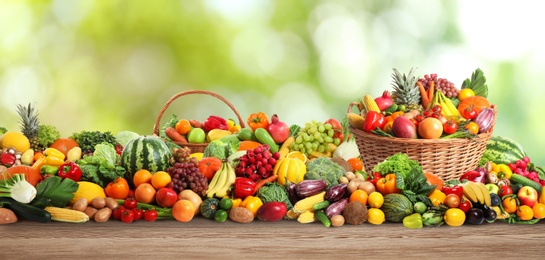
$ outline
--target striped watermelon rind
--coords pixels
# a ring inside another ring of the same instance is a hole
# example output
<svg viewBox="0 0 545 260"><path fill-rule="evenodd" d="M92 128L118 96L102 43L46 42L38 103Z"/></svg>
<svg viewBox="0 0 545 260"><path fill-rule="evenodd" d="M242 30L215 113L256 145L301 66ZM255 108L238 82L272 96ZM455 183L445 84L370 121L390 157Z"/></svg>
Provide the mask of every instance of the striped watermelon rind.
<svg viewBox="0 0 545 260"><path fill-rule="evenodd" d="M162 139L156 136L140 136L130 140L124 148L121 157L121 164L126 170L125 179L132 185L133 176L138 170L145 169L153 173L159 171L163 171L170 166L169 162L172 155L171 149L167 145Z"/></svg>
<svg viewBox="0 0 545 260"><path fill-rule="evenodd" d="M492 136L488 142L482 157L480 161L479 165L483 165L489 161L493 162L497 164L509 164L521 159L527 155L522 145L516 141L510 138L503 136Z"/></svg>

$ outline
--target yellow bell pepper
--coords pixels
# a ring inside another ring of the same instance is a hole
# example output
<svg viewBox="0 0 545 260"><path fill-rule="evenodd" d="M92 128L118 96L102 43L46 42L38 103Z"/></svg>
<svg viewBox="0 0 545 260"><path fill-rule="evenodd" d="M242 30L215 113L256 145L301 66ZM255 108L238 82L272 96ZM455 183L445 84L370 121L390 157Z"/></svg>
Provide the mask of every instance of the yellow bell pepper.
<svg viewBox="0 0 545 260"><path fill-rule="evenodd" d="M237 198L235 199L231 199L232 201L232 208L239 207L240 207L241 202L242 204L242 200L241 198Z"/></svg>
<svg viewBox="0 0 545 260"><path fill-rule="evenodd" d="M227 120L228 130L228 131L234 134L239 132L241 128L241 126L236 123L237 122L230 118Z"/></svg>
<svg viewBox="0 0 545 260"><path fill-rule="evenodd" d="M45 164L48 165L60 166L63 164L64 164L65 155L61 152L58 150L54 148L47 148L43 153L45 157Z"/></svg>
<svg viewBox="0 0 545 260"><path fill-rule="evenodd" d="M250 210L254 215L254 217L257 216L257 212L259 209L263 204L262 200L258 197L252 196L248 196L240 203L240 207L244 207Z"/></svg>

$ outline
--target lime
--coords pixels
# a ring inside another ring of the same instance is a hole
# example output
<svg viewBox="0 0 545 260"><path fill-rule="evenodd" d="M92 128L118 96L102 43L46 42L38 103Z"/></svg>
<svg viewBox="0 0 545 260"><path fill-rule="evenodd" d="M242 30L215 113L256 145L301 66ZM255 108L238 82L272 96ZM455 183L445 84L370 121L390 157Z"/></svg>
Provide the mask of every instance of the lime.
<svg viewBox="0 0 545 260"><path fill-rule="evenodd" d="M228 217L228 214L226 210L220 209L219 210L218 209L214 215L214 219L218 222L220 222L222 223L226 221Z"/></svg>
<svg viewBox="0 0 545 260"><path fill-rule="evenodd" d="M233 204L232 200L229 198L222 198L220 201L219 205L220 209L222 209L226 211L231 209Z"/></svg>

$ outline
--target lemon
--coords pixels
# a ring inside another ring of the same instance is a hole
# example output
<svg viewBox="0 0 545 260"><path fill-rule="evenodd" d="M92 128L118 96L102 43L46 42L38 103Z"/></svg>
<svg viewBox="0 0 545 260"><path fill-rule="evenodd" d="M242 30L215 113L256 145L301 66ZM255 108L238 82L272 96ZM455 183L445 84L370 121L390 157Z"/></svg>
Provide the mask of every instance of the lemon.
<svg viewBox="0 0 545 260"><path fill-rule="evenodd" d="M199 152L194 153L190 154L190 157L194 157L198 160L201 160L203 158L204 154L205 153Z"/></svg>
<svg viewBox="0 0 545 260"><path fill-rule="evenodd" d="M106 196L104 190L101 186L92 182L84 181L79 181L78 184L79 185L77 190L74 194L74 198L70 201L70 205L73 205L78 199L82 198L86 198L89 204L95 197L105 198Z"/></svg>
<svg viewBox="0 0 545 260"><path fill-rule="evenodd" d="M2 140L2 148L13 148L19 152L23 153L24 152L30 148L30 142L28 138L24 135L22 133L16 132L7 132L3 135Z"/></svg>
<svg viewBox="0 0 545 260"><path fill-rule="evenodd" d="M385 222L385 216L384 212L380 209L376 208L370 208L368 211L368 217L367 221L371 224L375 225L379 225Z"/></svg>
<svg viewBox="0 0 545 260"><path fill-rule="evenodd" d="M292 151L286 155L286 158L294 158L299 159L305 163L309 160L308 159L307 156L299 151Z"/></svg>

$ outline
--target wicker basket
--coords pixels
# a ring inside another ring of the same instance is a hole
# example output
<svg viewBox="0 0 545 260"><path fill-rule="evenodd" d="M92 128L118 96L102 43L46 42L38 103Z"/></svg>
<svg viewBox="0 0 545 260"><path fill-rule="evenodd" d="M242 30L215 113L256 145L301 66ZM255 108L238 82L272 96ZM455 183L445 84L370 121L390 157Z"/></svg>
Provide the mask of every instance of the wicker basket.
<svg viewBox="0 0 545 260"><path fill-rule="evenodd" d="M176 94L169 99L164 105L160 111L156 119L153 129L153 134L159 137L160 122L163 115L172 102L181 97L196 94L201 94L208 95L214 97L218 99L224 103L234 112L236 116L239 121L241 128L245 128L244 121L238 111L234 106L234 105L227 100L223 97L216 93L208 91L200 90L189 90ZM199 143L201 144L173 142L181 146L190 148L192 153L203 152L208 145L208 143Z"/></svg>
<svg viewBox="0 0 545 260"><path fill-rule="evenodd" d="M398 152L406 153L412 159L418 161L424 170L435 174L446 180L457 179L465 172L475 169L478 165L493 131L496 122L497 114L497 107L493 105L494 114L495 114L492 126L487 133L478 134L474 139L463 138L443 139L411 139L380 136L372 133L365 132L352 126L348 127L355 137L365 168L370 170L379 163L384 161L388 157ZM356 103L351 103L348 108L348 112L352 112L352 108Z"/></svg>

